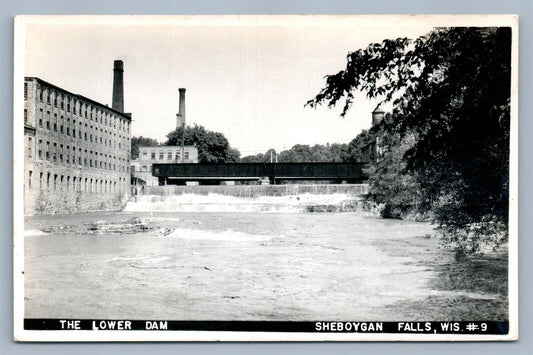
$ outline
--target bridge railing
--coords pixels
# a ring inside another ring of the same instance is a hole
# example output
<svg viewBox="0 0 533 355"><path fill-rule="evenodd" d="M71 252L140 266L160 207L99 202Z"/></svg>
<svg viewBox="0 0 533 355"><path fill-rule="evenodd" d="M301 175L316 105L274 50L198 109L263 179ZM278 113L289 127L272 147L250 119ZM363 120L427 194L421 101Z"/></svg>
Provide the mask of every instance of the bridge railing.
<svg viewBox="0 0 533 355"><path fill-rule="evenodd" d="M161 186L146 186L137 192L140 195L154 195L167 196L187 194L204 195L214 194L247 198L253 198L261 196L285 196L307 194L315 194L319 195L330 194L343 194L360 195L368 193L368 184L288 184L286 185L208 185L184 186L173 185Z"/></svg>

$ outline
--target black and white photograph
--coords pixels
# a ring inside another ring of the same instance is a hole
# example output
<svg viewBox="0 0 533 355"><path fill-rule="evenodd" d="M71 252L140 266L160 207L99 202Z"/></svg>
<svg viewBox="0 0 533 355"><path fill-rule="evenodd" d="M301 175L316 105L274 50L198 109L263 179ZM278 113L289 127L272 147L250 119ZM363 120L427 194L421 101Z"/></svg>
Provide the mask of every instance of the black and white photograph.
<svg viewBox="0 0 533 355"><path fill-rule="evenodd" d="M506 15L331 15L61 16L28 15L15 17L14 120L14 334L17 341L479 341L518 340L518 16Z"/></svg>

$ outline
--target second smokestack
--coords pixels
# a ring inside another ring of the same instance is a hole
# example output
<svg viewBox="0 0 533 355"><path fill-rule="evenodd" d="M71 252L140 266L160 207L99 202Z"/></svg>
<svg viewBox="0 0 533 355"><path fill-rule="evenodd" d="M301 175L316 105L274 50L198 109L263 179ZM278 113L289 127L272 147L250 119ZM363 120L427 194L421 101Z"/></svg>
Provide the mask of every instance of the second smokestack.
<svg viewBox="0 0 533 355"><path fill-rule="evenodd" d="M179 88L179 111L177 115L177 128L178 128L185 125L186 119L185 95L186 89L184 88Z"/></svg>

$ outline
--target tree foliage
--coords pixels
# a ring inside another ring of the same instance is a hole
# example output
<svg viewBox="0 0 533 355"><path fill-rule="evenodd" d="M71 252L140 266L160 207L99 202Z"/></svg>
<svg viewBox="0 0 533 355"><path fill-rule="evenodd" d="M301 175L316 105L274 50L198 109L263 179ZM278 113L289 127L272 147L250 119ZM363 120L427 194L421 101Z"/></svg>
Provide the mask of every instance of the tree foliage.
<svg viewBox="0 0 533 355"><path fill-rule="evenodd" d="M138 137L132 137L131 140L131 159L137 159L139 155L139 147L142 146L158 146L159 142L156 140L151 138L140 136Z"/></svg>
<svg viewBox="0 0 533 355"><path fill-rule="evenodd" d="M227 138L221 133L211 131L206 129L202 126L195 124L193 127L189 126L185 127L185 132L181 126L168 134L165 145L176 145L180 146L182 143L182 132L183 134L184 144L190 146L196 146L198 152L199 162L204 163L213 163L236 162L240 160L240 153L237 149L231 148Z"/></svg>
<svg viewBox="0 0 533 355"><path fill-rule="evenodd" d="M260 153L255 155L243 157L241 162L277 162L291 162L338 162L347 161L347 144L328 144L324 145L317 144L313 146L298 144L287 150L283 150L279 154L273 149L269 149L264 154Z"/></svg>
<svg viewBox="0 0 533 355"><path fill-rule="evenodd" d="M511 58L511 29L507 27L475 28L454 27L436 29L427 35L413 40L405 38L386 40L348 54L346 68L338 73L326 77L326 85L315 98L306 103L312 107L326 103L330 108L344 98L343 117L354 103L354 92L359 91L365 92L368 98L394 102L394 124L387 127L388 133L404 136L416 135L416 142L402 154L405 165L402 172L416 175L424 199L430 204L434 220L449 242L457 244L466 251L477 251L481 242L489 241L496 246L507 239L508 208L508 171L509 157Z"/></svg>

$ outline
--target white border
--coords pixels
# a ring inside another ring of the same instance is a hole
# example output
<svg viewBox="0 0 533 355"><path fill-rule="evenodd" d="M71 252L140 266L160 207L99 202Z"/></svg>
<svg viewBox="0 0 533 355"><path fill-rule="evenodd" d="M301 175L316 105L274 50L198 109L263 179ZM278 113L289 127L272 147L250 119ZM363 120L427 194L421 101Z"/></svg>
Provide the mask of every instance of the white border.
<svg viewBox="0 0 533 355"><path fill-rule="evenodd" d="M14 145L13 179L14 209L13 221L14 293L14 338L18 341L228 341L483 341L514 340L518 339L518 15L312 15L260 15L136 16L132 15L124 16L91 15L73 16L49 16L24 15L15 17L14 68L14 125L13 129ZM323 25L334 26L351 22L372 22L385 20L398 26L407 25L413 21L425 21L434 26L512 26L512 67L510 167L509 236L509 335L401 334L339 333L316 333L193 331L27 331L23 329L24 305L24 232L23 191L24 168L23 115L23 91L26 26L30 24L46 23L65 24L103 24L124 25L128 24L207 25L269 25L302 26L319 22Z"/></svg>

